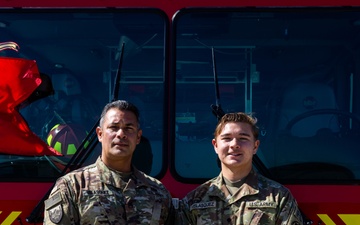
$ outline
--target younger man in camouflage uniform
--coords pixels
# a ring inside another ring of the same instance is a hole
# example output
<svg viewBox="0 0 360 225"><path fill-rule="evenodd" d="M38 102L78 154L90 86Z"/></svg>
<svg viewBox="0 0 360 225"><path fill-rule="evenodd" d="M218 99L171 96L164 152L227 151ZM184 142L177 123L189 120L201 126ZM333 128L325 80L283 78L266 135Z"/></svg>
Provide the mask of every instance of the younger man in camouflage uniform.
<svg viewBox="0 0 360 225"><path fill-rule="evenodd" d="M125 101L119 100L106 105L101 115L100 126L95 129L99 140L102 144L102 153L95 163L88 166L69 173L57 180L56 184L51 193L49 199L45 201L44 224L62 224L66 225L79 224L113 224L122 225L149 224L153 225L158 224L172 224L171 217L172 200L170 194L160 182L154 178L148 176L131 165L132 156L136 146L140 141L142 131L139 126L139 113L137 108L132 104Z"/></svg>
<svg viewBox="0 0 360 225"><path fill-rule="evenodd" d="M244 113L229 113L222 117L216 128L212 142L215 150L221 162L221 166L222 170L219 176L206 182L187 194L181 202L179 213L177 220L177 224L204 224L208 225L212 224L221 225L227 224L240 225L253 225L257 224L266 225L298 225L303 223L297 204L289 190L280 184L264 177L256 173L252 167L252 161L253 155L257 152L260 142L258 139L258 129L256 125L256 119Z"/></svg>

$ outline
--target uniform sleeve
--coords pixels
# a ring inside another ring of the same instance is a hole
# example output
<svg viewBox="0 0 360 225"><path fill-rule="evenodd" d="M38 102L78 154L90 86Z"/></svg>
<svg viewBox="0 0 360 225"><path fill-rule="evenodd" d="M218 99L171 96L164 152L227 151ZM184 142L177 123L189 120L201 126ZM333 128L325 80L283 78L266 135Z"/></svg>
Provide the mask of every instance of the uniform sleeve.
<svg viewBox="0 0 360 225"><path fill-rule="evenodd" d="M75 204L74 205L73 195L66 180L60 177L56 183L50 194L48 199L43 203L45 203L44 214L44 220L43 224L46 225L60 224L63 225L72 225L79 224L79 220L77 208Z"/></svg>
<svg viewBox="0 0 360 225"><path fill-rule="evenodd" d="M167 219L165 223L165 225L174 225L175 221L175 209L173 204L172 201L170 201L171 203L169 207Z"/></svg>
<svg viewBox="0 0 360 225"><path fill-rule="evenodd" d="M177 205L175 204L174 203L175 215L175 225L187 225L196 224L196 217L193 215L192 214L190 210L189 204L186 197L183 199L178 201Z"/></svg>
<svg viewBox="0 0 360 225"><path fill-rule="evenodd" d="M152 208L151 219L150 221L149 219L149 224L170 225L174 225L174 216L175 216L172 202L172 198L170 193L162 184L159 189L159 186L158 189L160 191L154 194L153 192L152 195L158 195L157 200L153 203L150 202L150 205L148 205L148 208ZM141 212L135 212L135 214L139 214ZM145 222L141 222L141 224L145 224ZM139 221L137 224L140 223Z"/></svg>
<svg viewBox="0 0 360 225"><path fill-rule="evenodd" d="M303 219L301 213L299 209L296 201L290 192L289 191L281 201L280 212L280 213L276 223L278 225L303 225Z"/></svg>

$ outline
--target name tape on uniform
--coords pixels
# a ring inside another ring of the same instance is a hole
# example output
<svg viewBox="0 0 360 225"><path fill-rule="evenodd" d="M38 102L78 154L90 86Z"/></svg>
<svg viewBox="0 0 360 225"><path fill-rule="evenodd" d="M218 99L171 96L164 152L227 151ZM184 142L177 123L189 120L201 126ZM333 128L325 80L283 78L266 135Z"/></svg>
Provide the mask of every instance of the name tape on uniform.
<svg viewBox="0 0 360 225"><path fill-rule="evenodd" d="M195 203L190 206L190 210L196 209L200 209L209 208L216 207L216 202L214 201L208 201L210 202L205 202Z"/></svg>

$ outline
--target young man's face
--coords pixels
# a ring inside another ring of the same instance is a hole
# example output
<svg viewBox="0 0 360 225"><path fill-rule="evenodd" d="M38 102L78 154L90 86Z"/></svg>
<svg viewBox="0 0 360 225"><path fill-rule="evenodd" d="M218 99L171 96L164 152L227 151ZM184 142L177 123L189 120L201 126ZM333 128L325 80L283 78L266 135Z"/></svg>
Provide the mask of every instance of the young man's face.
<svg viewBox="0 0 360 225"><path fill-rule="evenodd" d="M140 140L142 132L138 127L138 123L135 114L129 111L122 111L116 108L113 108L108 111L104 117L103 127L97 128L97 133L99 141L102 143L102 157L109 158L113 160L120 159L124 159L128 158L130 160L135 149Z"/></svg>
<svg viewBox="0 0 360 225"><path fill-rule="evenodd" d="M222 167L234 168L239 167L243 167L250 168L252 165L252 157L256 152L259 146L260 142L259 140L255 140L255 138L252 132L251 125L247 123L241 122L228 122L224 127L221 132L216 138L211 141L217 154L222 164Z"/></svg>

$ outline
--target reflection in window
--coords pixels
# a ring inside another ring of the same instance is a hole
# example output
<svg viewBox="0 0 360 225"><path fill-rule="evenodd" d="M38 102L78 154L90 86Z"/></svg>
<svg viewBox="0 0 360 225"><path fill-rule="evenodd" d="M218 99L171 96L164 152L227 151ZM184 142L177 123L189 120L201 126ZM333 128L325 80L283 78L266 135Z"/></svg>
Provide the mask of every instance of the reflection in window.
<svg viewBox="0 0 360 225"><path fill-rule="evenodd" d="M216 125L216 117L211 113L210 105L215 103L215 89L211 51L214 49L219 86L221 106L225 112L243 111L252 112L259 120L258 124L261 130L261 144L257 155L278 180L293 182L304 180L311 182L329 182L356 179L360 178L359 152L356 148L359 144L359 103L354 100L358 93L353 81L358 80L359 51L352 51L359 46L359 29L360 12L356 9L350 11L323 9L273 9L248 11L219 9L206 12L193 10L183 11L173 20L176 27L176 70L175 169L179 176L186 178L199 178L206 179L216 176L219 171L216 162L217 157L211 144L212 134Z"/></svg>
<svg viewBox="0 0 360 225"><path fill-rule="evenodd" d="M164 49L165 17L158 12L141 10L136 12L123 10L112 11L92 10L28 10L27 13L12 11L4 11L0 16L0 21L6 21L8 25L0 28L0 41L14 41L20 45L20 53L5 51L0 53L5 57L16 57L36 60L40 71L48 76L51 80L55 93L48 97L37 100L20 111L28 123L31 130L48 143L69 158L75 153L74 146L79 147L86 135L97 122L104 105L112 100L114 92L114 81L119 68L120 56L123 55L120 76L120 86L117 94L119 99L126 99L137 105L140 110L143 134L146 138L137 151L141 154L135 157L135 161L145 155L148 159L153 158L152 163L148 165L141 162L134 162L139 168L154 176L158 175L162 168L163 113L164 83ZM93 163L101 152L99 144L90 155L85 164ZM125 51L121 54L122 43ZM36 160L31 158L26 161Z"/></svg>

